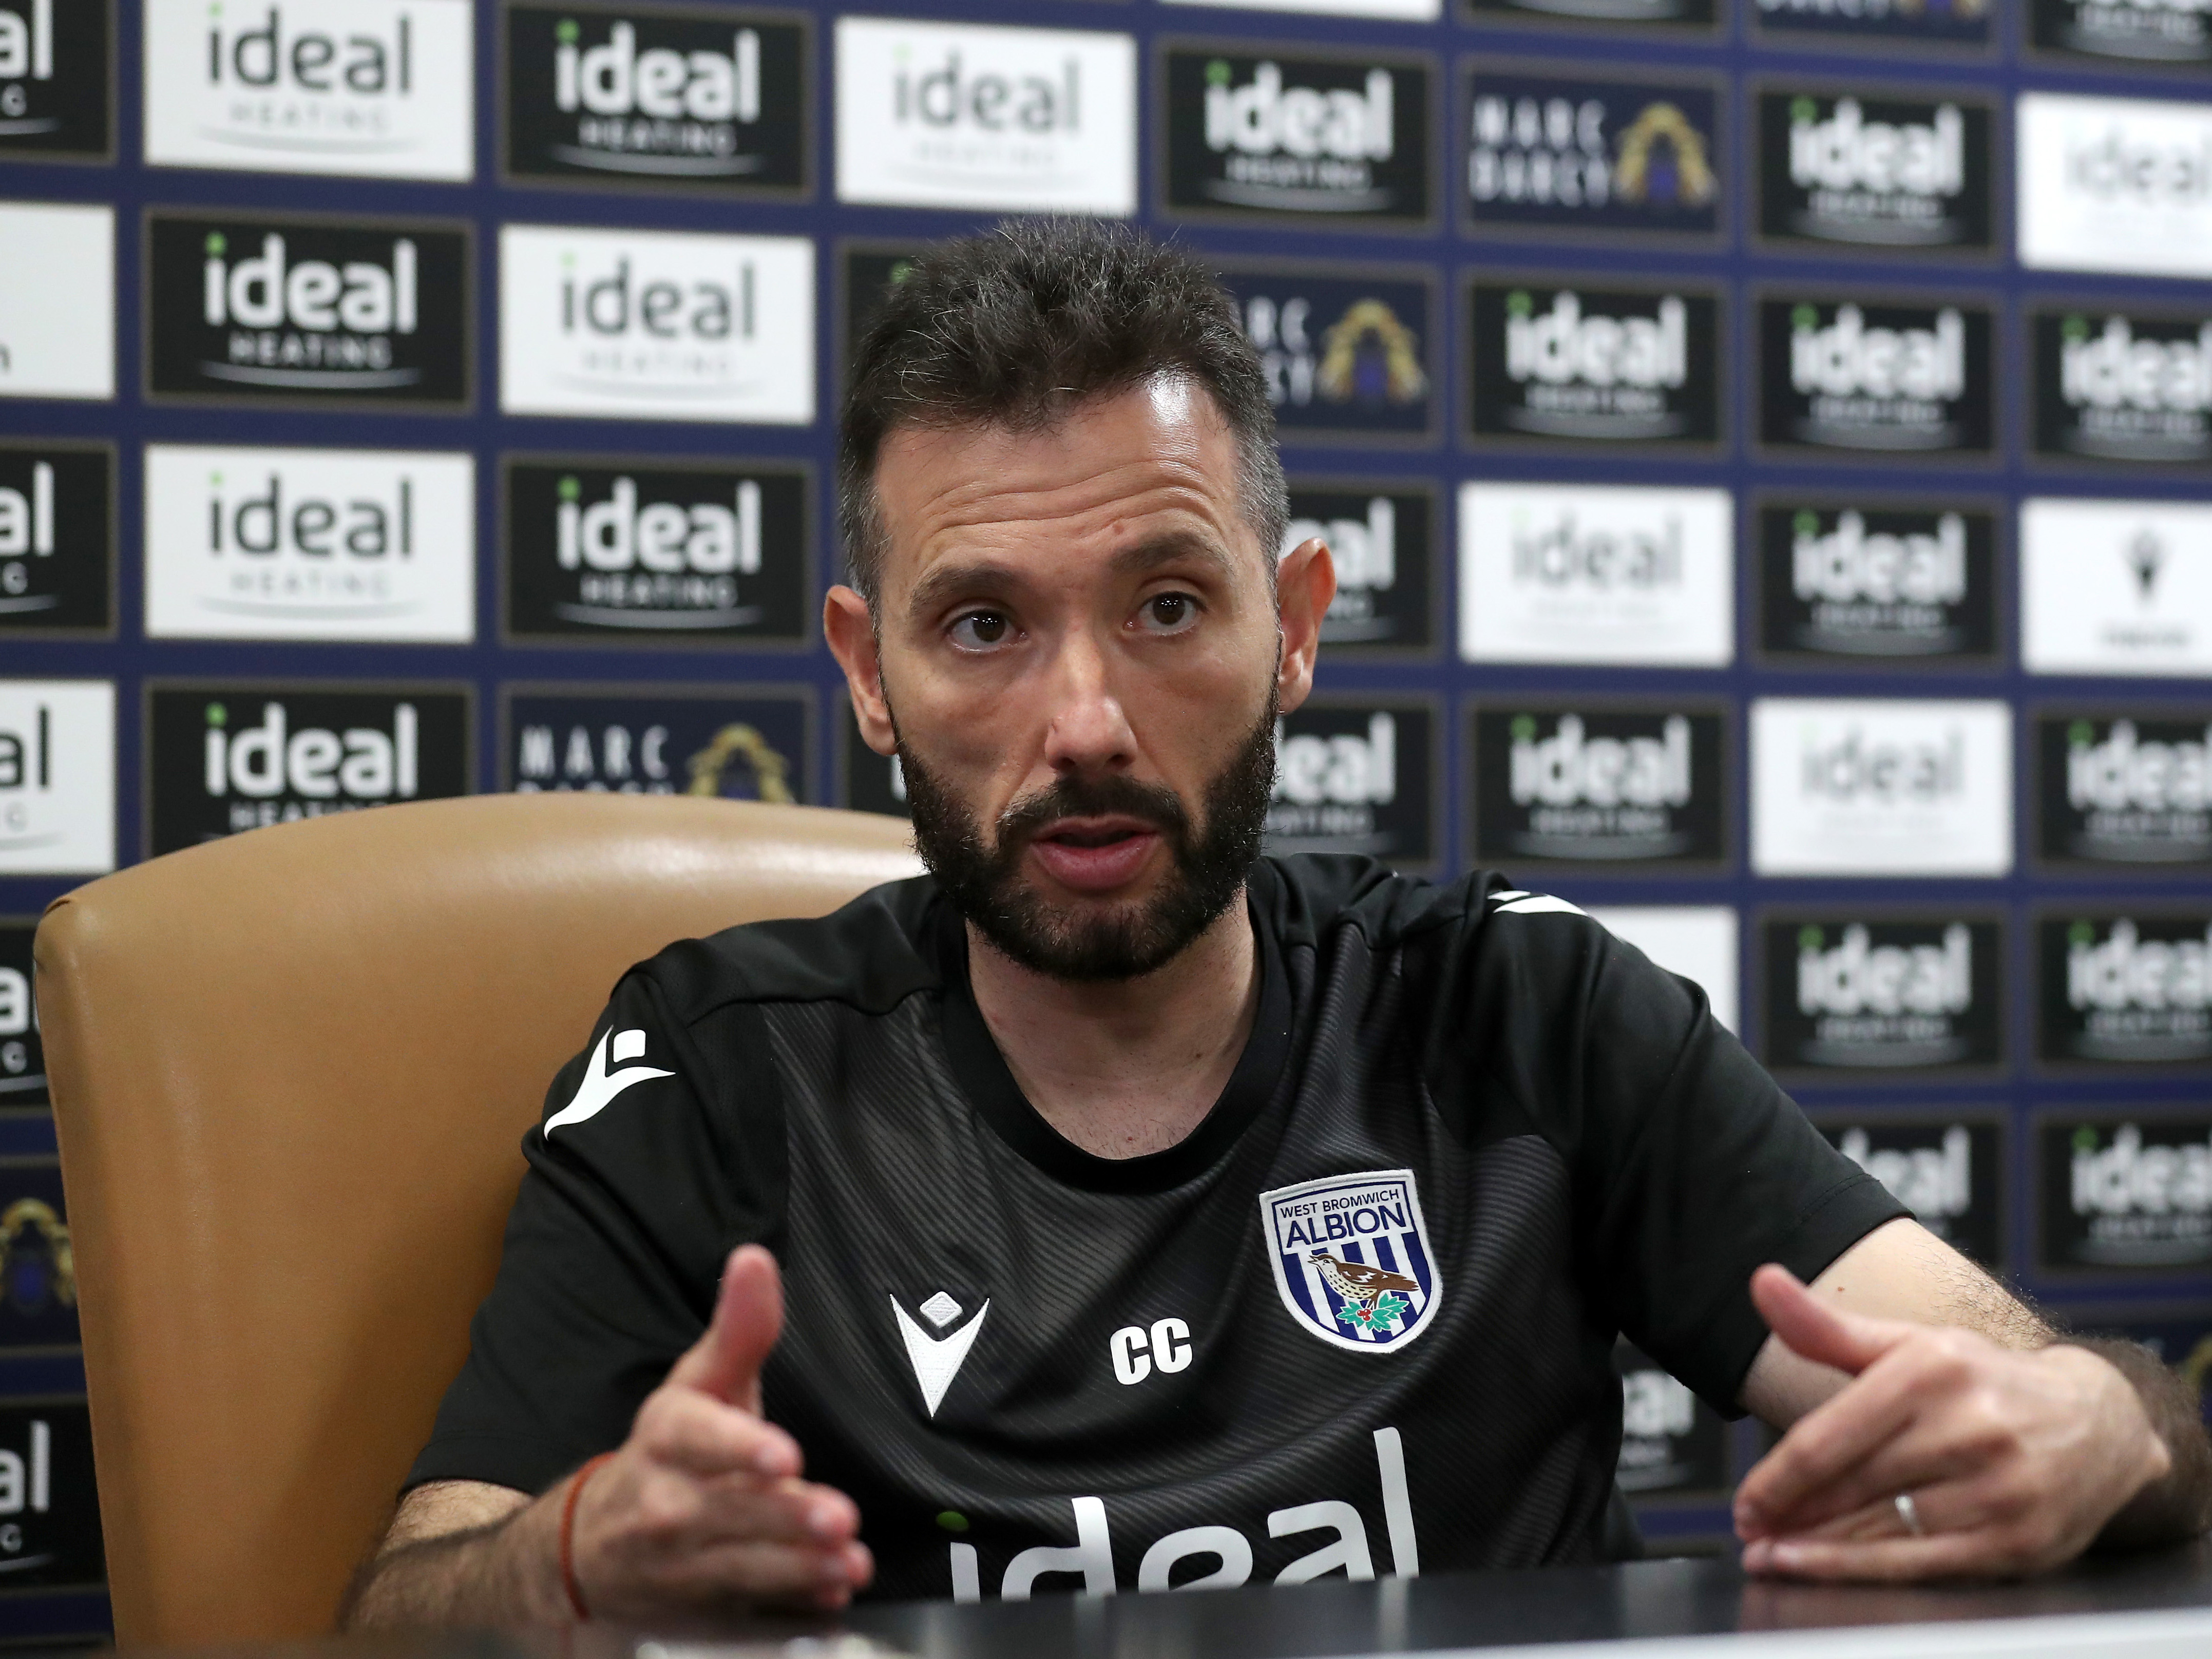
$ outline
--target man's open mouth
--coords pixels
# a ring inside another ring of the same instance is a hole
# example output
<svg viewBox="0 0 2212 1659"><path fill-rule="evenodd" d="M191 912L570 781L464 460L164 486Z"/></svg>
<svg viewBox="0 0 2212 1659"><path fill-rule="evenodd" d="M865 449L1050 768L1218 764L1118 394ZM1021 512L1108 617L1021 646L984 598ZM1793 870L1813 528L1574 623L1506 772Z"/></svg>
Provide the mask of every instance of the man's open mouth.
<svg viewBox="0 0 2212 1659"><path fill-rule="evenodd" d="M1125 885L1138 875L1163 836L1158 825L1142 819L1118 814L1059 819L1040 830L1030 839L1030 850L1047 874L1061 885L1084 891L1103 892Z"/></svg>

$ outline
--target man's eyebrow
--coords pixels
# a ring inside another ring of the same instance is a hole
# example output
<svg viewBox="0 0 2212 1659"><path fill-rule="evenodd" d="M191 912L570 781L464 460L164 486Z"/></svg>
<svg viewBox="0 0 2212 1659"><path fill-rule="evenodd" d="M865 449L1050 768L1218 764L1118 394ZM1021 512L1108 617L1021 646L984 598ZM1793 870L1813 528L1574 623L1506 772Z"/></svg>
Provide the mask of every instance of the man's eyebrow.
<svg viewBox="0 0 2212 1659"><path fill-rule="evenodd" d="M1023 575L1008 566L988 560L941 565L921 579L908 595L908 615L921 618L957 599L966 598L986 599L1003 594L1024 583ZM1234 556L1215 539L1194 531L1170 531L1146 538L1114 555L1111 568L1115 576L1133 577L1180 559L1190 559L1209 567L1224 579L1234 572Z"/></svg>
<svg viewBox="0 0 2212 1659"><path fill-rule="evenodd" d="M1113 562L1114 574L1123 576L1138 575L1180 559L1190 559L1210 567L1215 574L1225 579L1234 573L1234 561L1230 552L1215 538L1192 530L1170 530L1147 538L1115 554Z"/></svg>
<svg viewBox="0 0 2212 1659"><path fill-rule="evenodd" d="M986 597L1003 592L1020 584L1020 577L1012 568L994 562L981 561L939 566L921 579L908 594L908 611L909 617L921 617L959 598Z"/></svg>

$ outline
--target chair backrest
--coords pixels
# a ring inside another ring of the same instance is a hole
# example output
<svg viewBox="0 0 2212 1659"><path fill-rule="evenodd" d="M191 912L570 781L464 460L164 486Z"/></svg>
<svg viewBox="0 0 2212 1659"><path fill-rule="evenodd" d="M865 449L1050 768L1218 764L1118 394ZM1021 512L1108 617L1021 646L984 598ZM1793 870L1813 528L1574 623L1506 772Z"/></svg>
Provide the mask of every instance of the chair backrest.
<svg viewBox="0 0 2212 1659"><path fill-rule="evenodd" d="M295 1638L328 1630L349 1575L374 1542L466 1346L468 1321L496 1270L503 1223L523 1169L518 1146L557 1066L580 1046L623 969L672 940L753 920L823 914L869 886L917 870L903 823L861 814L692 799L573 794L485 797L388 807L259 830L151 861L82 887L51 906L37 936L38 991L76 1256L100 1502L118 1639L168 1644Z"/></svg>

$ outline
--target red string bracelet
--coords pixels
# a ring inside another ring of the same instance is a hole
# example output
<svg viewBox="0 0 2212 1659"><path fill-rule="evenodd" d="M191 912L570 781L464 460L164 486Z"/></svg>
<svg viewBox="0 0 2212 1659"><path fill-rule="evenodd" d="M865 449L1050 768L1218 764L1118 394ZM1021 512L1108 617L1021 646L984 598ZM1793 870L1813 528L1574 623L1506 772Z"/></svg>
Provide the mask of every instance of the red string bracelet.
<svg viewBox="0 0 2212 1659"><path fill-rule="evenodd" d="M562 1508L558 1534L558 1565L562 1582L572 1610L579 1622L589 1621L591 1616L574 1569L573 1551L574 1519L581 1490L591 1474L616 1454L608 1451L587 1460L571 1478Z"/></svg>

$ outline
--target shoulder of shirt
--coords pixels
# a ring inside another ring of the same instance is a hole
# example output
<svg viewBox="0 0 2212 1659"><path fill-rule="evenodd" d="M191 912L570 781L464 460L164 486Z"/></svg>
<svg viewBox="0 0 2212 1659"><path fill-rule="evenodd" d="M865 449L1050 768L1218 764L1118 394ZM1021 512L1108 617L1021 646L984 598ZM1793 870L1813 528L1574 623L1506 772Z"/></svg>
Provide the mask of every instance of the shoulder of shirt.
<svg viewBox="0 0 2212 1659"><path fill-rule="evenodd" d="M1321 945L1336 928L1356 928L1370 950L1385 951L1452 929L1460 936L1449 943L1467 951L1534 957L1580 956L1594 939L1610 936L1577 905L1550 895L1521 889L1499 872L1479 869L1447 884L1399 874L1371 859L1355 855L1303 854L1262 860L1275 878L1263 901L1273 905L1279 934L1286 948Z"/></svg>
<svg viewBox="0 0 2212 1659"><path fill-rule="evenodd" d="M629 971L651 981L671 1018L689 1025L731 1004L839 1001L870 1015L887 1012L910 994L936 987L940 976L927 946L926 915L935 893L934 882L926 876L872 888L826 916L750 922L702 938L677 941Z"/></svg>

